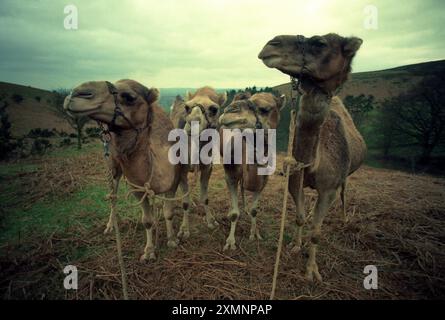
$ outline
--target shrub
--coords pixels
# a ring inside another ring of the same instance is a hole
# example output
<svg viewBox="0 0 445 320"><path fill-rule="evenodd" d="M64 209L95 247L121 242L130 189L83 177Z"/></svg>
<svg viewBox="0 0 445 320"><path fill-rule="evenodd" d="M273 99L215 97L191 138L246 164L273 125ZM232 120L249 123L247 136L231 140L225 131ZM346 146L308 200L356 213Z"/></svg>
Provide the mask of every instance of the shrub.
<svg viewBox="0 0 445 320"><path fill-rule="evenodd" d="M72 133L68 135L70 136L68 137L73 138L77 138L77 135L73 133Z"/></svg>
<svg viewBox="0 0 445 320"><path fill-rule="evenodd" d="M12 141L11 132L10 133L11 124L9 120L8 114L6 112L6 108L8 105L5 101L0 108L0 159L4 159L8 158L10 154L18 145Z"/></svg>
<svg viewBox="0 0 445 320"><path fill-rule="evenodd" d="M60 142L59 146L62 147L69 146L73 143L72 142L70 138L65 138Z"/></svg>
<svg viewBox="0 0 445 320"><path fill-rule="evenodd" d="M43 154L51 147L51 144L49 140L45 139L38 139L34 140L31 151L32 154L42 155Z"/></svg>
<svg viewBox="0 0 445 320"><path fill-rule="evenodd" d="M96 127L89 127L88 129L87 127L85 131L88 136L94 138L99 138L101 135L101 129Z"/></svg>
<svg viewBox="0 0 445 320"><path fill-rule="evenodd" d="M43 137L45 138L52 137L55 135L54 131L52 131L48 129L34 128L36 129L31 129L29 133L28 132L28 137L33 138Z"/></svg>
<svg viewBox="0 0 445 320"><path fill-rule="evenodd" d="M18 94L13 94L11 98L12 98L12 99L15 103L20 104L24 99L22 95Z"/></svg>
<svg viewBox="0 0 445 320"><path fill-rule="evenodd" d="M41 101L41 97L40 96L36 96L35 99L38 103L39 102Z"/></svg>

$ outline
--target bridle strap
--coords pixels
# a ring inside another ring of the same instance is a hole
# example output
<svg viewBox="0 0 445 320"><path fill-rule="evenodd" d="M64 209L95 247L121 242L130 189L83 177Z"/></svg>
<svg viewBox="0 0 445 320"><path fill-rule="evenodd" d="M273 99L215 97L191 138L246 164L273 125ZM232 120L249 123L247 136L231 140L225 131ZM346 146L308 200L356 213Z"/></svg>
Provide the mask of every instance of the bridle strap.
<svg viewBox="0 0 445 320"><path fill-rule="evenodd" d="M121 129L117 126L116 125L116 121L118 117L122 117L129 125L132 129L136 131L137 135L139 135L139 134L150 126L150 121L148 121L148 115L147 118L147 122L145 126L141 127L138 128L134 126L132 122L126 117L118 103L118 92L114 85L108 81L106 81L107 86L110 94L113 95L114 103L114 111L112 119L110 124L108 127L108 131L117 133L118 134Z"/></svg>
<svg viewBox="0 0 445 320"><path fill-rule="evenodd" d="M306 60L306 54L307 44L304 42L304 36L301 42L302 64L301 71L298 77L291 76L291 82L293 89L297 91L301 95L304 93L301 87L302 82L306 79L312 82L310 84L314 86L322 92L330 99L333 97L333 93L327 90L321 86L317 83L317 79L309 75L302 73L306 68L307 61ZM327 79L324 79L322 82L328 81L339 75L343 70L342 71L333 75Z"/></svg>
<svg viewBox="0 0 445 320"><path fill-rule="evenodd" d="M254 103L252 101L248 100L247 101L249 109L253 111L254 114L256 119L255 129L262 129L262 125L259 119L258 113L258 109Z"/></svg>
<svg viewBox="0 0 445 320"><path fill-rule="evenodd" d="M215 127L211 125L211 123L209 119L205 109L203 105L199 104L194 105L191 109L191 110L197 107L200 108L201 112L204 116L207 123L207 128L205 129L214 128L215 130Z"/></svg>

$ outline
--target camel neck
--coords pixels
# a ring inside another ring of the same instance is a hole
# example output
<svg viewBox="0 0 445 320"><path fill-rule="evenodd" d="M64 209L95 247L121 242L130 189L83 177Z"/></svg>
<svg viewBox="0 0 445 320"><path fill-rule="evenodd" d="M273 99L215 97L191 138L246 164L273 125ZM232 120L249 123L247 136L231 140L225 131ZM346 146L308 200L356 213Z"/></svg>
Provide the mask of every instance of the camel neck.
<svg viewBox="0 0 445 320"><path fill-rule="evenodd" d="M298 111L293 154L297 161L300 161L304 163L316 163L316 160L318 152L319 138L321 127L326 118L329 111L331 98L327 95L317 90L312 90L301 97L299 110Z"/></svg>
<svg viewBox="0 0 445 320"><path fill-rule="evenodd" d="M147 130L145 130L138 134L133 130L124 130L118 133L112 135L113 139L112 139L114 146L114 150L117 156L121 158L129 159L138 155L142 153L146 154L148 152L149 144Z"/></svg>

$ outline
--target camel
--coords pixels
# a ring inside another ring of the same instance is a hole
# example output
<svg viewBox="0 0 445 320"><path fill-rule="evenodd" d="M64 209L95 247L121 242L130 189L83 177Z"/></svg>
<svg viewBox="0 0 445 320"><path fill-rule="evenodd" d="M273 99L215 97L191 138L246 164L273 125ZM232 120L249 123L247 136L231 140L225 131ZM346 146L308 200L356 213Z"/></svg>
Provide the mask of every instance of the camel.
<svg viewBox="0 0 445 320"><path fill-rule="evenodd" d="M344 218L346 219L345 200L345 189L348 176L357 170L365 160L366 148L364 140L356 128L350 116L339 97L334 96L335 92L347 79L351 71L351 63L357 51L362 44L362 40L356 37L344 37L331 33L321 36L305 37L300 35L296 36L284 35L275 37L267 43L258 56L268 68L275 68L299 80L299 88L303 93L298 111L293 151L293 159L286 159L286 165L293 167L303 164L310 164L310 167L301 171L292 171L289 183L289 191L296 206L296 229L292 252L299 252L302 244L302 230L305 220L303 188L308 187L317 190L318 198L314 208L308 260L306 267L306 278L311 281L315 278L322 281L316 260L316 251L320 240L322 223L339 190L342 202ZM303 175L303 187L300 184L300 175Z"/></svg>
<svg viewBox="0 0 445 320"><path fill-rule="evenodd" d="M173 129L172 122L158 104L159 92L154 88L149 89L141 84L133 80L120 80L114 84L104 81L86 82L74 88L70 95L65 98L64 107L72 116L86 116L108 126L111 135L109 164L112 170L111 200L115 202L120 179L123 174L131 184L139 186L149 183L151 190L156 194L164 194L168 198L173 198L179 185L181 165L172 165L168 160L168 153L172 142L168 142L168 132ZM146 231L146 245L140 261L156 260L155 247L153 240L153 233L154 215L150 201L147 197L143 198L143 192L133 193L137 199L141 200L142 214L142 223ZM173 202L165 201L163 208L167 229L168 247L176 247L178 243L172 224L173 214ZM112 209L105 233L110 232L113 227L113 221L117 217Z"/></svg>
<svg viewBox="0 0 445 320"><path fill-rule="evenodd" d="M170 118L176 128L184 129L189 136L191 135L191 125L192 121L199 123L199 135L203 130L216 128L218 124L218 118L222 107L227 99L227 93L218 94L212 87L204 87L197 90L194 94L187 92L185 102L181 96L177 96L171 108ZM213 216L209 208L208 193L208 187L209 181L212 171L212 164L206 164L200 163L197 168L200 172L200 202L204 208L206 221L208 228L213 229L219 225ZM184 214L183 219L178 236L184 238L188 238L190 234L189 227L189 221L190 195L183 199ZM181 171L180 186L184 193L188 192L189 186L187 176L189 171L193 171L195 165L188 165L186 169Z"/></svg>
<svg viewBox="0 0 445 320"><path fill-rule="evenodd" d="M277 97L270 93L257 93L252 96L248 93L237 94L231 104L227 106L223 113L219 119L220 127L220 136L223 137L222 130L229 129L239 129L244 132L247 129L255 130L258 129L276 129L278 125L280 116L280 111L286 103L286 96ZM230 232L223 249L224 251L229 249L236 250L236 243L235 234L237 222L240 215L240 211L238 203L238 185L241 185L241 193L244 198L243 189L253 192L253 197L252 204L248 212L251 219L250 240L262 240L257 225L257 208L261 193L267 183L268 179L268 175L258 175L259 164L257 160L252 164L247 164L247 159L244 153L241 164L224 164L225 178L231 197L231 206L228 217L231 222ZM220 146L221 154L225 152L233 152L234 143L230 143L230 150L225 150L222 142ZM243 142L243 154L246 149L245 142Z"/></svg>

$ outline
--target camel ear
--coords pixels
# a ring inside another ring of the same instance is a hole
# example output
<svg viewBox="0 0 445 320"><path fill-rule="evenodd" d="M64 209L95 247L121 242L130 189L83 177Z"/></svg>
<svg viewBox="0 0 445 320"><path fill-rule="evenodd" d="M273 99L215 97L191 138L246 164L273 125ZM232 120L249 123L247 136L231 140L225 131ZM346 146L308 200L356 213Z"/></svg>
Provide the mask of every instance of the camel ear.
<svg viewBox="0 0 445 320"><path fill-rule="evenodd" d="M189 91L187 91L185 95L185 100L188 101L192 99L193 99L194 95L195 94L193 94Z"/></svg>
<svg viewBox="0 0 445 320"><path fill-rule="evenodd" d="M175 98L175 100L171 106L170 109L172 111L178 106L183 105L184 101L185 100L181 97L183 96L177 95Z"/></svg>
<svg viewBox="0 0 445 320"><path fill-rule="evenodd" d="M157 88L150 88L146 94L145 95L145 99L149 105L158 100L160 96L160 92L159 91Z"/></svg>
<svg viewBox="0 0 445 320"><path fill-rule="evenodd" d="M278 102L278 106L279 110L281 110L286 106L287 100L286 96L287 95L283 94L281 96L277 98Z"/></svg>
<svg viewBox="0 0 445 320"><path fill-rule="evenodd" d="M344 39L343 52L346 58L347 57L353 57L359 49L363 42L363 40L359 38L355 37L349 37Z"/></svg>
<svg viewBox="0 0 445 320"><path fill-rule="evenodd" d="M224 105L227 100L227 92L225 92L218 95L218 103L221 108Z"/></svg>
<svg viewBox="0 0 445 320"><path fill-rule="evenodd" d="M251 96L252 95L248 92L242 92L235 94L235 95L233 99L233 101L246 100L250 98Z"/></svg>

